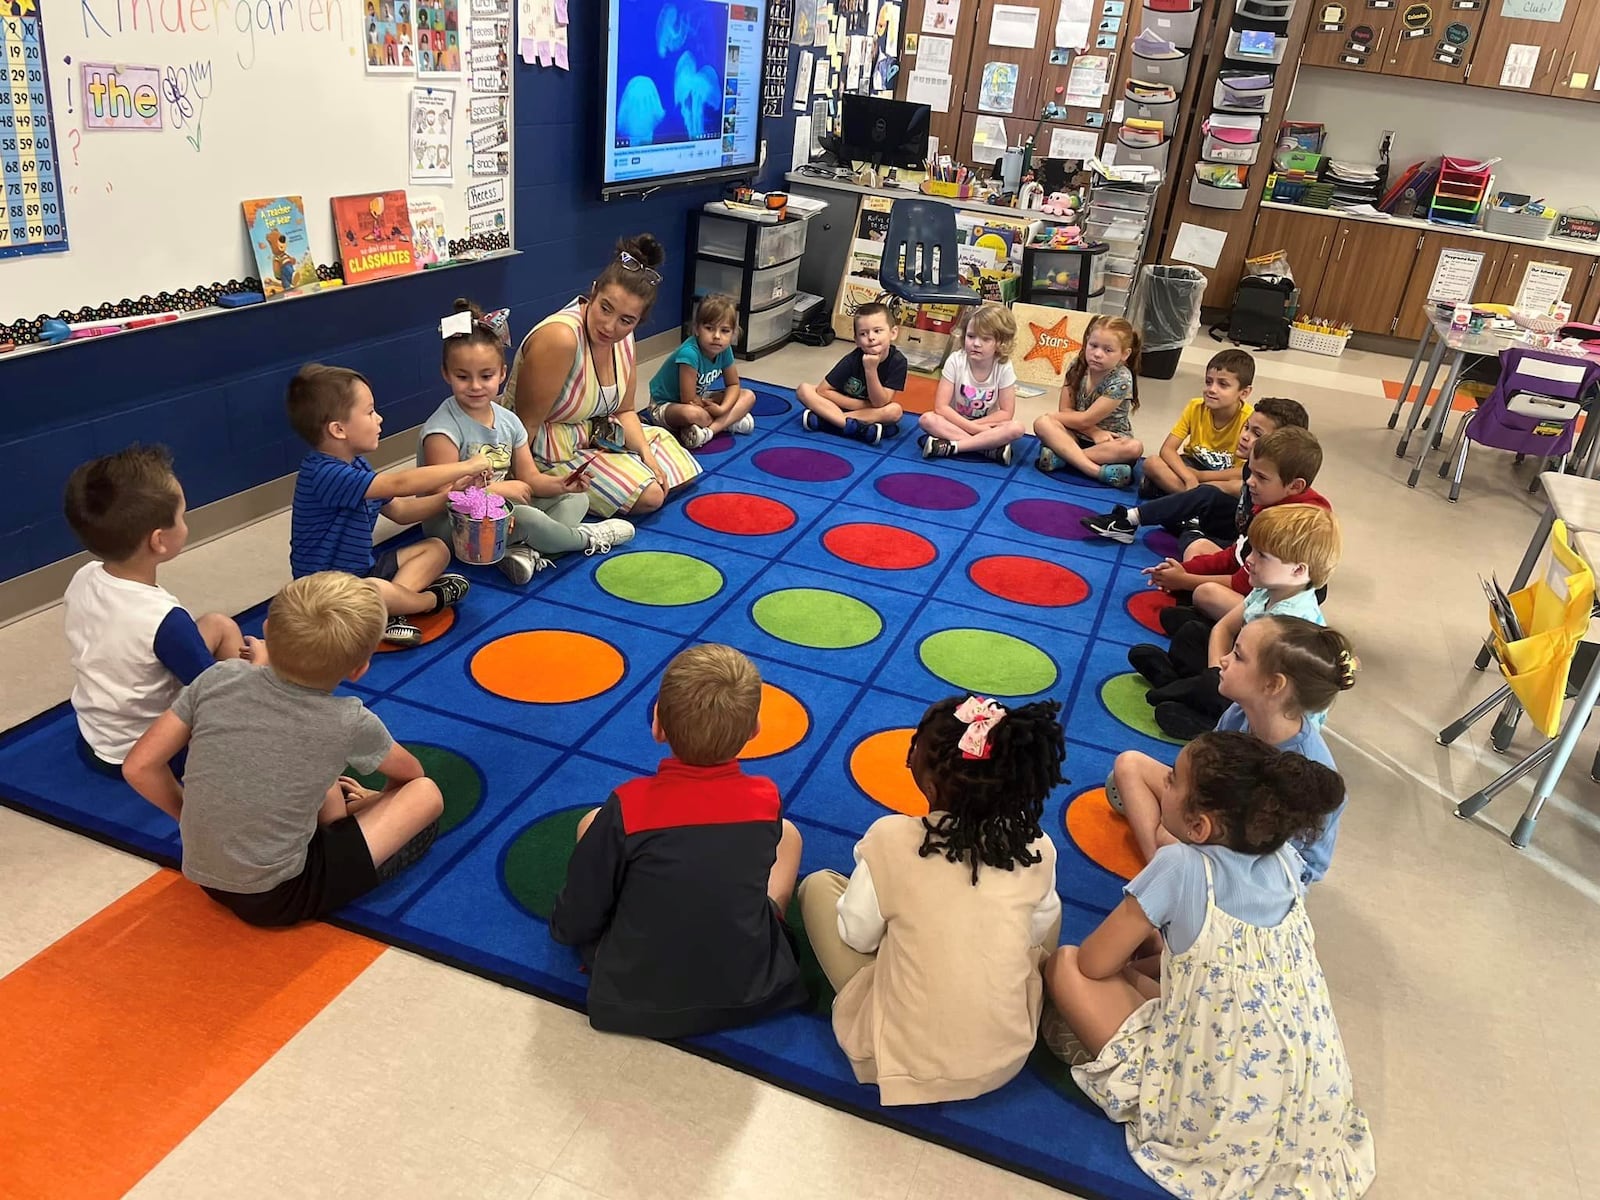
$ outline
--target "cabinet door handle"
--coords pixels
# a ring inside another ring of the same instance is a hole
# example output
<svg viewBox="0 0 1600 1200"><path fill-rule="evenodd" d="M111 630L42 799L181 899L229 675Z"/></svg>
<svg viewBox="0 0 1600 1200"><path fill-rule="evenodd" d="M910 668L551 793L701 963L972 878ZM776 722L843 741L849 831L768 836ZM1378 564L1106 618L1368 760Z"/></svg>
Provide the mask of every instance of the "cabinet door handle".
<svg viewBox="0 0 1600 1200"><path fill-rule="evenodd" d="M1342 232L1338 250L1335 261L1342 261L1343 251L1348 238L1348 230Z"/></svg>
<svg viewBox="0 0 1600 1200"><path fill-rule="evenodd" d="M1322 240L1316 255L1319 260L1325 258L1329 245L1331 235L1325 235Z"/></svg>
<svg viewBox="0 0 1600 1200"><path fill-rule="evenodd" d="M1573 50L1565 70L1565 77L1563 80L1563 86L1570 87L1578 50Z"/></svg>

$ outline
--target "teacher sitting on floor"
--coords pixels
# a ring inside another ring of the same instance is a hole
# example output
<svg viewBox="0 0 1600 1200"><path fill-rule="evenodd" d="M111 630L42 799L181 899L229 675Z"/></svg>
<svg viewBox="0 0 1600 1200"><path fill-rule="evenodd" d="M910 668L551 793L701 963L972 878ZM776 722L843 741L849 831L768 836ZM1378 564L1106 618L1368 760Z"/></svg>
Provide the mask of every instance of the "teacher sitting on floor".
<svg viewBox="0 0 1600 1200"><path fill-rule="evenodd" d="M667 429L642 426L635 410L635 328L649 313L661 281L662 246L652 235L642 234L619 241L614 255L592 285L590 293L542 321L524 339L515 356L503 402L515 411L528 429L532 454L543 472L563 478L588 462L586 474L590 513L604 518L618 512L641 516L660 508L669 492L699 475L702 467Z"/></svg>

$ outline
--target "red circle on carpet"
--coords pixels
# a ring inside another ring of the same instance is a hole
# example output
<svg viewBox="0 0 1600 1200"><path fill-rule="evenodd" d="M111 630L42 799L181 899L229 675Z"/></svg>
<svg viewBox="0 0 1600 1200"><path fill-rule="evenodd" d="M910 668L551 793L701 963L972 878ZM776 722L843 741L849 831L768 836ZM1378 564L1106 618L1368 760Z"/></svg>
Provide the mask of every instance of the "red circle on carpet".
<svg viewBox="0 0 1600 1200"><path fill-rule="evenodd" d="M822 537L822 545L838 558L855 565L884 570L906 570L925 566L937 557L937 550L929 540L916 533L877 523L851 523L830 528Z"/></svg>
<svg viewBox="0 0 1600 1200"><path fill-rule="evenodd" d="M698 525L717 532L733 535L750 536L771 535L791 528L797 521L796 513L787 505L775 500L745 493L721 493L699 496L689 501L684 508L685 514Z"/></svg>
<svg viewBox="0 0 1600 1200"><path fill-rule="evenodd" d="M968 568L969 579L981 589L1000 598L1024 605L1047 607L1064 607L1081 603L1091 591L1085 580L1076 573L1057 564L1027 556L993 555L976 560Z"/></svg>
<svg viewBox="0 0 1600 1200"><path fill-rule="evenodd" d="M1159 589L1152 588L1134 594L1127 599L1126 608L1130 616L1143 627L1155 633L1164 634L1159 618L1160 610L1174 606L1176 602L1171 594Z"/></svg>

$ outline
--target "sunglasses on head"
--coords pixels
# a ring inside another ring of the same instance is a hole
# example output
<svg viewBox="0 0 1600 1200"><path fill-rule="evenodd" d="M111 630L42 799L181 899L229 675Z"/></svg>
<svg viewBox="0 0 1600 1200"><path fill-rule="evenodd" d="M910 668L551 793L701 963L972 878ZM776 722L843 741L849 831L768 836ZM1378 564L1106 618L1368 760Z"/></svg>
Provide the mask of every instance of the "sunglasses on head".
<svg viewBox="0 0 1600 1200"><path fill-rule="evenodd" d="M625 270L642 274L648 283L653 286L658 285L663 281L660 273L644 264L627 251L622 251L619 256L619 261Z"/></svg>

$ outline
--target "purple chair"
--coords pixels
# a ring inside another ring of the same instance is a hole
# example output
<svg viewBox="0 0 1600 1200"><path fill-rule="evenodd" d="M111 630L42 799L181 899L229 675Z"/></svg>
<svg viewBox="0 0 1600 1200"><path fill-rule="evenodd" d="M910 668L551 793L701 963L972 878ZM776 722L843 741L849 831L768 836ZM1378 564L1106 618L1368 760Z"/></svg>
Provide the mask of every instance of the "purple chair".
<svg viewBox="0 0 1600 1200"><path fill-rule="evenodd" d="M1600 364L1585 358L1523 348L1511 348L1500 353L1501 373L1494 390L1475 411L1467 413L1458 428L1451 453L1455 466L1448 500L1457 502L1471 443L1528 456L1564 462L1575 441L1578 419L1600 388ZM1451 464L1448 457L1439 472L1442 478Z"/></svg>

